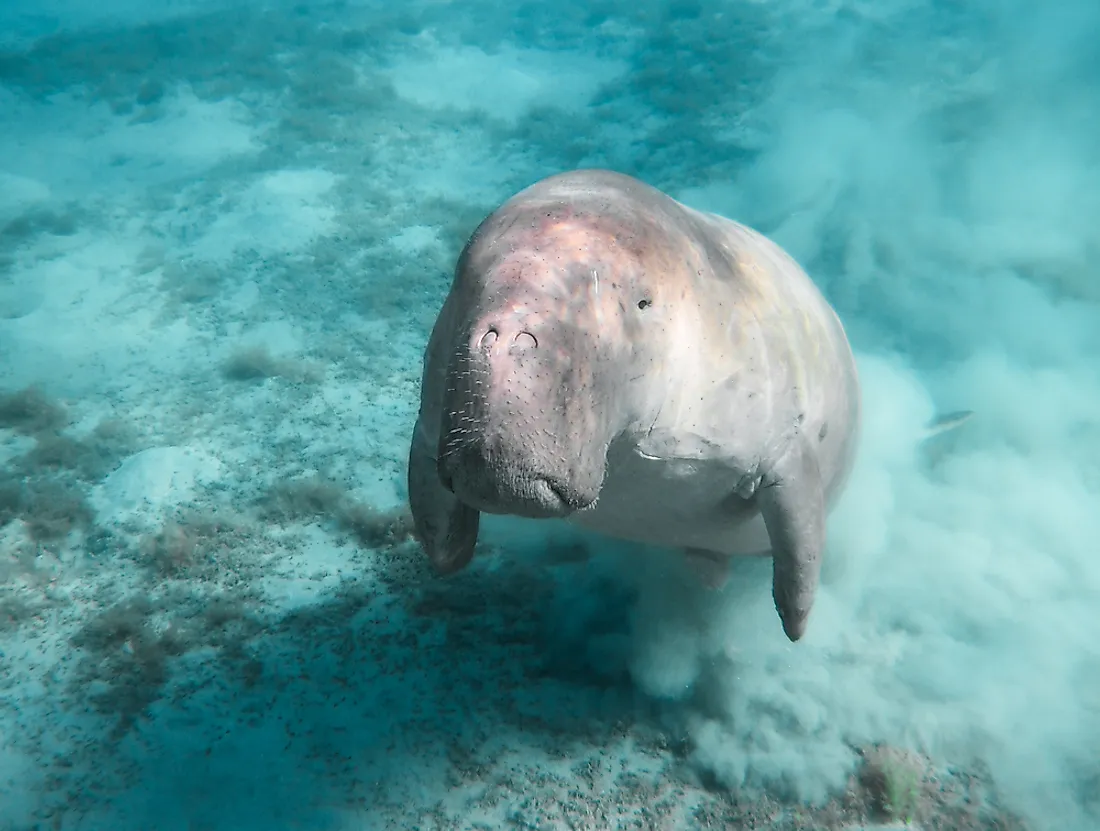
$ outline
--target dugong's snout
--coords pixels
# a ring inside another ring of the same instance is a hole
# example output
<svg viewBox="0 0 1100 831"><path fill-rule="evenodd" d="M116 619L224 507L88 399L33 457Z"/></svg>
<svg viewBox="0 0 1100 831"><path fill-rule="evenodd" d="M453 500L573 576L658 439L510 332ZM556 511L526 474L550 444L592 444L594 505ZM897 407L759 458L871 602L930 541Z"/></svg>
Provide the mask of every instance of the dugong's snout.
<svg viewBox="0 0 1100 831"><path fill-rule="evenodd" d="M440 482L462 501L486 513L508 514L536 518L563 517L594 504L602 484L604 465L598 426L592 421L593 403L584 386L587 373L583 345L570 341L569 327L559 319L512 313L486 313L471 321L457 341L450 364L437 459Z"/></svg>

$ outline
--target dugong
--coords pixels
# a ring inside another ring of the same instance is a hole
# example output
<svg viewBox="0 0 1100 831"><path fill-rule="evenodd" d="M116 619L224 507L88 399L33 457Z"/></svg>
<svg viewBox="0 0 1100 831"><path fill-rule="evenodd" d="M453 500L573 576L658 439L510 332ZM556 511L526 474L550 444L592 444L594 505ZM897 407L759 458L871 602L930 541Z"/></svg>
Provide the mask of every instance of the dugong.
<svg viewBox="0 0 1100 831"><path fill-rule="evenodd" d="M827 517L853 467L860 429L861 397L857 368L843 327L834 310L801 267L776 244L743 224L686 206L639 180L608 170L577 170L547 177L514 195L483 220L459 255L452 282L425 350L419 411L409 451L408 488L415 533L438 575L466 567L473 556L481 512L533 518L560 518L613 537L683 550L697 568L721 581L732 555L771 555L773 562L773 596L783 630L791 642L803 637L819 581Z"/></svg>

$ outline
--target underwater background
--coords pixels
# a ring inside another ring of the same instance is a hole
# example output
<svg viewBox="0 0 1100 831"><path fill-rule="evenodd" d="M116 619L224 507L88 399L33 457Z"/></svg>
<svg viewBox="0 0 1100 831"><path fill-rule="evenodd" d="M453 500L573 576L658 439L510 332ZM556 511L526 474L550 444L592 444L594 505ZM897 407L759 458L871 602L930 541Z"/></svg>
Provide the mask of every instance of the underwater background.
<svg viewBox="0 0 1100 831"><path fill-rule="evenodd" d="M0 830L37 829L853 829L857 828L1100 830L1100 5L1093 0L674 0L319 2L8 0L0 5ZM672 554L595 538L557 523L487 520L481 553L463 574L438 580L409 534L404 474L424 346L462 244L487 212L538 178L575 167L611 167L767 233L800 261L839 311L858 355L866 400L860 463L831 521L823 585L806 638L790 645L775 622L768 561L741 561L726 589L707 593ZM938 413L974 412L953 430L927 434Z"/></svg>

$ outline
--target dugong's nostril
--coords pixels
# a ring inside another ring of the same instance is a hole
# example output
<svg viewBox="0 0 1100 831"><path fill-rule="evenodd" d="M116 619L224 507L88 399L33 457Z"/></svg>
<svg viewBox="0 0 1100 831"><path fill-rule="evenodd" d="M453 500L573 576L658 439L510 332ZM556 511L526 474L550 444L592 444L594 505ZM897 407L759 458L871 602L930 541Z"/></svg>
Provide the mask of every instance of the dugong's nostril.
<svg viewBox="0 0 1100 831"><path fill-rule="evenodd" d="M512 335L510 344L506 341L502 344L500 331L496 326L487 328L476 342L478 348L485 352L492 352L493 348L509 347L508 351L528 351L538 347L538 340L533 334L525 330L521 330Z"/></svg>
<svg viewBox="0 0 1100 831"><path fill-rule="evenodd" d="M489 328L480 339L479 346L483 349L488 349L492 347L496 341L498 336L498 331L494 328Z"/></svg>

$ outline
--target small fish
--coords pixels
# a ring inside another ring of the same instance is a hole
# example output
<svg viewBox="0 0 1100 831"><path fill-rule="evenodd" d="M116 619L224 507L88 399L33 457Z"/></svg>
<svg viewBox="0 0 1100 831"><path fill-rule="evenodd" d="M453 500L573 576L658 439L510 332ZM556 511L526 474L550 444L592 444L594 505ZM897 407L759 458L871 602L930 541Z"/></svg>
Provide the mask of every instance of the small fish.
<svg viewBox="0 0 1100 831"><path fill-rule="evenodd" d="M952 431L968 421L974 416L974 410L960 410L938 415L927 424L921 439L925 440Z"/></svg>
<svg viewBox="0 0 1100 831"><path fill-rule="evenodd" d="M934 469L951 453L955 443L950 435L973 417L975 413L970 410L961 410L937 415L925 427L917 442L923 465L928 469Z"/></svg>

